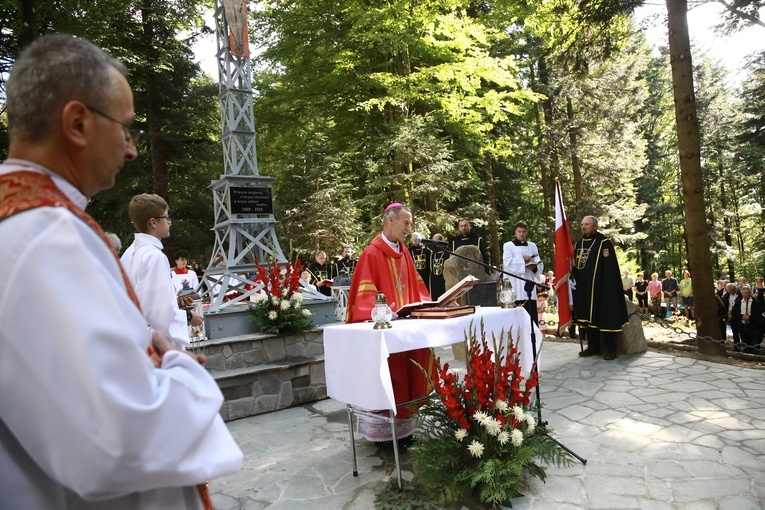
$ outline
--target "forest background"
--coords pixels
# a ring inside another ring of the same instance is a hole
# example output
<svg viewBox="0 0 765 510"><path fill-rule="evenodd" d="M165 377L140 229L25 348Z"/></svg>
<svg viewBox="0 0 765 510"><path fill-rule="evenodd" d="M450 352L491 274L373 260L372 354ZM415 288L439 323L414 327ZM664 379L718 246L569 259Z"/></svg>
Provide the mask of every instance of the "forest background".
<svg viewBox="0 0 765 510"><path fill-rule="evenodd" d="M418 230L429 238L435 231L454 236L458 217L467 217L488 243L492 263L501 263L501 245L512 238L516 221L527 220L543 261L553 260L554 180L560 180L574 239L583 214L594 214L619 247L622 266L633 271L679 273L688 266L688 246L668 48L653 51L629 14L639 1L579 0L483 1L437 0L367 2L363 0L278 0L250 3L249 32L253 54L259 174L275 177L276 230L286 257L307 256L319 247L334 256L346 242L358 252L380 228L380 211L393 200L412 206ZM213 2L194 0L46 0L1 0L0 9L0 158L8 153L3 87L18 50L40 34L62 31L88 37L128 65L135 94L136 125L146 132L139 145L140 159L124 167L115 187L96 196L87 208L104 226L128 243L133 233L126 206L134 194L153 191L168 199L174 222L166 252L184 247L205 267L213 246L211 181L223 174L217 78L202 73L192 51L195 40L215 29L204 25L203 14ZM695 95L701 138L701 165L711 262L715 278L762 275L765 261L765 52L752 53L741 86L731 86L725 65L693 52ZM739 0L720 18L720 29L729 32L753 25L765 29L759 16L763 0Z"/></svg>

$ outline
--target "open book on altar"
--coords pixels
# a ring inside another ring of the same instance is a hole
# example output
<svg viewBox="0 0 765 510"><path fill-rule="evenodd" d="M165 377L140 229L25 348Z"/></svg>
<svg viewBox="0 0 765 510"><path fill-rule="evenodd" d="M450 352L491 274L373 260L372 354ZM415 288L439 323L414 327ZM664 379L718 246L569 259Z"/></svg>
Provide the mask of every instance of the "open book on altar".
<svg viewBox="0 0 765 510"><path fill-rule="evenodd" d="M438 307L440 308L447 307L465 294L475 285L481 281L472 275L468 275L459 282L450 288L435 301L430 301L410 303L399 308L395 313L400 317L406 317L414 310Z"/></svg>
<svg viewBox="0 0 765 510"><path fill-rule="evenodd" d="M475 312L475 306L469 305L464 305L462 306L436 307L415 309L411 313L411 317L417 319L442 319L474 314Z"/></svg>

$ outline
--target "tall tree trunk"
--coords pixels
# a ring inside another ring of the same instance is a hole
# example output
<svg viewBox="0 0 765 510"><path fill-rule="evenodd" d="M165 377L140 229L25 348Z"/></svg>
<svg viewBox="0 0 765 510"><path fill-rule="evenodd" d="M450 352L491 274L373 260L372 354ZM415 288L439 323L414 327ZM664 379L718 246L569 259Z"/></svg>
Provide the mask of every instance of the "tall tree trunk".
<svg viewBox="0 0 765 510"><path fill-rule="evenodd" d="M155 46L158 42L156 35L156 10L152 0L143 0L141 14L143 32L142 40L146 53L146 58L150 64L147 79L147 97L148 101L146 115L150 140L154 193L166 199L168 198L168 151L162 128L162 117L160 91L162 86L153 70L158 64L158 52Z"/></svg>
<svg viewBox="0 0 765 510"><path fill-rule="evenodd" d="M728 200L726 188L726 178L724 168L720 159L718 163L718 173L720 181L720 205L722 212L724 232L724 238L726 245L729 249L726 252L726 261L728 273L728 280L733 281L734 277L734 261L728 254L732 246L731 225L730 217L727 213L728 205Z"/></svg>
<svg viewBox="0 0 765 510"><path fill-rule="evenodd" d="M574 118L573 103L571 98L567 96L567 112L568 122L569 140L571 148L571 160L576 200L579 204L584 194L582 187L582 178L580 164L578 157L578 147L577 132L574 126Z"/></svg>
<svg viewBox="0 0 765 510"><path fill-rule="evenodd" d="M36 0L20 0L20 8L22 16L22 24L19 36L19 49L22 49L31 44L38 35L36 8L37 4Z"/></svg>
<svg viewBox="0 0 765 510"><path fill-rule="evenodd" d="M557 176L557 150L550 141L549 137L545 133L545 129L553 125L553 94L550 87L550 81L549 72L544 56L539 61L539 81L546 97L542 102L544 117L544 127L538 131L541 136L540 142L540 147L545 153L545 160L550 162L550 167L543 166L540 178L543 190L543 207L545 218L553 218L552 204L554 183ZM550 228L551 233L554 229Z"/></svg>
<svg viewBox="0 0 765 510"><path fill-rule="evenodd" d="M484 167L487 186L487 192L489 203L489 234L491 246L490 259L489 263L497 266L502 259L500 252L500 247L502 244L499 238L497 215L498 206L497 203L497 195L495 183L495 179L493 173L493 158L491 154L487 152L484 156Z"/></svg>
<svg viewBox="0 0 765 510"><path fill-rule="evenodd" d="M680 160L682 191L688 234L689 265L695 288L694 298L697 332L699 336L720 339L715 299L712 290L714 288L704 204L703 181L700 160L700 137L694 90L693 71L687 21L687 0L667 0L669 44L678 140L678 151ZM701 353L725 355L725 346L720 342L699 340L699 349Z"/></svg>

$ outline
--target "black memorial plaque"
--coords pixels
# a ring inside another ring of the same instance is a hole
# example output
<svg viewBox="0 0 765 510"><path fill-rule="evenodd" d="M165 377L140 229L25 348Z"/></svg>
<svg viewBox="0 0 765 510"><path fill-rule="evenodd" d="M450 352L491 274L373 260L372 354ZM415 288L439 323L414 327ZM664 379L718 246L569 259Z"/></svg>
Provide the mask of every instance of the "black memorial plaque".
<svg viewBox="0 0 765 510"><path fill-rule="evenodd" d="M273 214L272 188L238 187L229 188L231 200L231 214Z"/></svg>

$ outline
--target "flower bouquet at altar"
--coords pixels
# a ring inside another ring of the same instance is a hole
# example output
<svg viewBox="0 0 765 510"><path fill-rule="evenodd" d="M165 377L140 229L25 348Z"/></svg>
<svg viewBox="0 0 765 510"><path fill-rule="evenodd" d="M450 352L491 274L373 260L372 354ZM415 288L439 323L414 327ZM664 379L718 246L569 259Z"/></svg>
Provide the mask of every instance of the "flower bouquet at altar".
<svg viewBox="0 0 765 510"><path fill-rule="evenodd" d="M438 368L433 385L435 390L430 399L418 412L415 447L411 451L417 482L431 497L443 504L473 497L491 505L508 505L511 499L520 495L528 474L545 480L545 470L540 464L564 466L572 465L572 458L547 432L535 418L531 404L532 391L538 384L537 370L531 370L528 380L522 376L518 352L509 333L507 343L493 337L491 350L482 327L480 339L474 334L470 337L465 376L461 379L438 361Z"/></svg>
<svg viewBox="0 0 765 510"><path fill-rule="evenodd" d="M263 284L262 293L255 294L249 309L250 318L256 323L262 332L275 334L283 332L294 332L303 331L315 327L310 320L311 312L302 306L302 295L298 290L300 286L300 264L299 260L293 267L288 261L284 269L272 261L268 270L256 262L257 270L254 282Z"/></svg>

